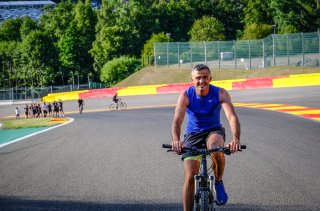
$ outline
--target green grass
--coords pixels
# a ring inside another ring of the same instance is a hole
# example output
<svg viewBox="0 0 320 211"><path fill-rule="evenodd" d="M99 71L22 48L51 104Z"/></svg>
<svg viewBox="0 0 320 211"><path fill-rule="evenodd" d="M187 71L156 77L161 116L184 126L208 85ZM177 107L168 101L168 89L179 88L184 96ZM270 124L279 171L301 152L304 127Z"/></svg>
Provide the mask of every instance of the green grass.
<svg viewBox="0 0 320 211"><path fill-rule="evenodd" d="M29 128L44 127L56 125L58 122L53 119L49 118L37 118L35 119L16 119L0 120L1 125L2 123L1 129L20 129Z"/></svg>
<svg viewBox="0 0 320 211"><path fill-rule="evenodd" d="M191 82L191 68L164 68L146 67L135 73L126 79L115 85L115 87L139 86L146 85L171 84L178 83L186 83ZM283 66L279 67L273 67L269 68L252 70L230 69L212 69L212 74L213 80L221 80L238 79L253 78L291 75L313 73L320 73L320 67L290 67Z"/></svg>

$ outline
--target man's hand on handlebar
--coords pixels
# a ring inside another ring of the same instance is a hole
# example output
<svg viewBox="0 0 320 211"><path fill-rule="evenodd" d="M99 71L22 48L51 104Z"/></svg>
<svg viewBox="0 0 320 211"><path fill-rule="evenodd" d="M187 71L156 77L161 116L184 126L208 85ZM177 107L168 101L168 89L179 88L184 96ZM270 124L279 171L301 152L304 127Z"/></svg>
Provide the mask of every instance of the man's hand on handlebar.
<svg viewBox="0 0 320 211"><path fill-rule="evenodd" d="M230 143L225 146L231 149L229 150L233 153L238 151L242 151L241 150L240 140L238 139L233 139Z"/></svg>
<svg viewBox="0 0 320 211"><path fill-rule="evenodd" d="M182 142L178 140L176 141L172 141L172 148L176 153L180 155L182 150Z"/></svg>

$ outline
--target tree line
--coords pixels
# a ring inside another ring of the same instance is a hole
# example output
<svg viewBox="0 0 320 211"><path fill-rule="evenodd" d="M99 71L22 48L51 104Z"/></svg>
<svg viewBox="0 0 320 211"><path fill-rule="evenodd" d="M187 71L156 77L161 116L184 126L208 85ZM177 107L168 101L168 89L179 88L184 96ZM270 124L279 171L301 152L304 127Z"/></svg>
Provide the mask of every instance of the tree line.
<svg viewBox="0 0 320 211"><path fill-rule="evenodd" d="M91 7L90 0L74 2L68 0L57 3L55 7L47 6L40 19L36 20L26 17L5 20L0 25L0 88L58 85L72 84L76 77L82 84L91 81L102 82L109 86L113 85L138 70L143 66L152 64L153 48L153 42L168 42L207 41L251 39L261 39L272 33L285 34L283 33L310 32L317 31L320 27L320 0L131 0L127 1L119 0L102 0L100 10L95 10Z"/></svg>

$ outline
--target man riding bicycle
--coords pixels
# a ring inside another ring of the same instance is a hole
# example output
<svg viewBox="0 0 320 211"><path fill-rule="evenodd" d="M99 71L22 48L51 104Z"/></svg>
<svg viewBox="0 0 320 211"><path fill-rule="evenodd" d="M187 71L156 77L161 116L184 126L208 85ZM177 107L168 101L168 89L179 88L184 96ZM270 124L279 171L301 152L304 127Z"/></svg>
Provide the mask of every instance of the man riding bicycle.
<svg viewBox="0 0 320 211"><path fill-rule="evenodd" d="M116 93L113 97L113 102L114 102L118 105L119 100L117 91Z"/></svg>
<svg viewBox="0 0 320 211"><path fill-rule="evenodd" d="M79 98L78 101L79 113L82 114L83 106L84 106L84 102L82 98Z"/></svg>
<svg viewBox="0 0 320 211"><path fill-rule="evenodd" d="M199 64L194 67L192 71L192 79L193 85L184 92L180 94L177 104L171 130L173 150L180 155L183 147L190 147L194 146L198 147L205 145L208 149L215 148L219 146L224 146L225 138L225 131L220 121L220 111L222 106L228 120L232 134L232 141L226 146L230 147L231 152L235 152L239 150L240 142L240 124L232 103L230 96L226 90L216 86L210 85L211 78L211 73L209 67L205 65ZM194 199L194 176L198 174L199 170L199 156L192 156L187 153L183 153L182 157L185 175L182 193L183 204L184 210L192 210ZM227 203L228 196L225 191L222 179L225 165L225 158L222 152L212 153L212 159L215 177L216 181L215 184L217 204L222 205ZM185 115L187 112L188 119L186 127L186 133L183 141L180 140L181 128Z"/></svg>

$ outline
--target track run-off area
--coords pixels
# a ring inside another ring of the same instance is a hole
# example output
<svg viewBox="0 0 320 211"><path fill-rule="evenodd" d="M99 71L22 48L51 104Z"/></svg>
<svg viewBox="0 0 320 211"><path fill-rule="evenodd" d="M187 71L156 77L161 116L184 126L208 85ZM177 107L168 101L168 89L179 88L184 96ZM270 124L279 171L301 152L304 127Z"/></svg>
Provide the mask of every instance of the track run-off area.
<svg viewBox="0 0 320 211"><path fill-rule="evenodd" d="M170 130L178 94L149 95L121 97L128 105L128 110L109 111L107 107L112 102L111 98L103 98L86 100L83 115L77 114L77 101L64 101L65 115L75 120L72 123L41 133L0 148L0 210L182 210L181 199L181 190L183 179L183 169L180 157L161 148L162 143L171 143ZM228 204L218 209L225 210L320 210L320 182L320 123L319 119L320 109L320 86L315 86L303 87L230 91L241 125L241 143L247 145L247 149L227 157L224 181L229 198ZM0 116L12 115L14 106L0 106ZM222 111L221 120L227 131L227 141L230 140L230 128Z"/></svg>

